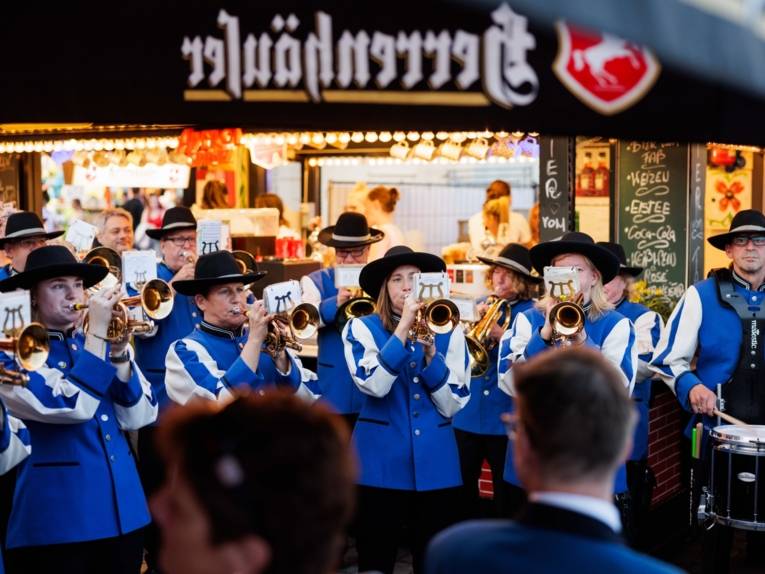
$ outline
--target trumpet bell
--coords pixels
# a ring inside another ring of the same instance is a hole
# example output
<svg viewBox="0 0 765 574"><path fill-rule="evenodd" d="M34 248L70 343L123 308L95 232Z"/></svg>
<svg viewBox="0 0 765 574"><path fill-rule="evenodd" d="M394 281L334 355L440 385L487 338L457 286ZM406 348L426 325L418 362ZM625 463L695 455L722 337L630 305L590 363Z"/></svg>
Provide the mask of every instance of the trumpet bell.
<svg viewBox="0 0 765 574"><path fill-rule="evenodd" d="M459 322L460 316L457 306L451 301L447 299L438 299L429 304L426 309L424 315L426 323L430 331L436 334L443 334L451 332Z"/></svg>
<svg viewBox="0 0 765 574"><path fill-rule="evenodd" d="M575 335L582 330L585 320L584 310L574 302L562 302L555 305L550 312L550 316L553 330L557 336L569 338Z"/></svg>
<svg viewBox="0 0 765 574"><path fill-rule="evenodd" d="M335 320L335 324L338 331L342 332L347 322L354 318L358 318L375 313L375 302L371 297L365 296L359 296L348 300L339 307L336 313Z"/></svg>
<svg viewBox="0 0 765 574"><path fill-rule="evenodd" d="M141 304L146 315L153 320L160 320L166 318L172 311L174 304L174 299L172 290L168 283L160 279L152 279L145 284L141 291Z"/></svg>
<svg viewBox="0 0 765 574"><path fill-rule="evenodd" d="M483 376L488 371L489 365L489 353L482 343L470 335L466 336L466 341L469 353L472 359L471 376L474 377Z"/></svg>
<svg viewBox="0 0 765 574"><path fill-rule="evenodd" d="M104 246L100 246L90 250L83 258L83 263L98 265L106 268L119 280L121 280L121 273L122 263L121 256L113 249Z"/></svg>
<svg viewBox="0 0 765 574"><path fill-rule="evenodd" d="M319 324L319 314L318 310L315 306L308 303L302 303L294 308L290 315L290 327L294 334L299 339L306 339L311 337L317 332Z"/></svg>
<svg viewBox="0 0 765 574"><path fill-rule="evenodd" d="M47 360L49 352L49 343L47 331L40 323L31 323L22 328L17 335L8 339L0 340L0 349L13 352L17 361L22 368L28 371L32 371L37 370L43 366Z"/></svg>

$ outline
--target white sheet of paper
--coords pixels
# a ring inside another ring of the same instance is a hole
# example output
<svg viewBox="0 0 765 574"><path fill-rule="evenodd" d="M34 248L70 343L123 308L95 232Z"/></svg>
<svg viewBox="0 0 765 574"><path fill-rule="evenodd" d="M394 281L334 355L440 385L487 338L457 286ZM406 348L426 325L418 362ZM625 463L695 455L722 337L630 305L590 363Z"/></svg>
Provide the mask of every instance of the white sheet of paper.
<svg viewBox="0 0 765 574"><path fill-rule="evenodd" d="M566 297L571 298L579 292L579 277L576 268L572 267L558 267L546 266L543 275L546 293L555 298Z"/></svg>
<svg viewBox="0 0 765 574"><path fill-rule="evenodd" d="M265 287L263 291L263 299L265 308L268 313L286 312L303 302L302 301L302 294L299 282L296 279L283 282L277 283Z"/></svg>
<svg viewBox="0 0 765 574"><path fill-rule="evenodd" d="M155 251L130 250L123 253L122 257L123 275L123 286L131 285L135 287L157 277L157 261Z"/></svg>
<svg viewBox="0 0 765 574"><path fill-rule="evenodd" d="M362 263L357 265L337 265L335 268L335 287L340 288L358 288L360 285L359 278L361 270L364 266Z"/></svg>
<svg viewBox="0 0 765 574"><path fill-rule="evenodd" d="M10 336L14 330L17 330L31 322L31 313L30 292L27 290L18 290L0 294L0 323L3 332L6 336Z"/></svg>
<svg viewBox="0 0 765 574"><path fill-rule="evenodd" d="M460 321L472 323L478 321L480 317L477 311L476 300L474 297L467 295L453 295L449 298L457 307L460 317Z"/></svg>
<svg viewBox="0 0 765 574"><path fill-rule="evenodd" d="M225 238L223 235L223 222L216 220L199 220L197 226L197 254L200 256L224 249L226 248Z"/></svg>
<svg viewBox="0 0 765 574"><path fill-rule="evenodd" d="M97 227L79 219L75 219L70 225L64 238L65 240L73 245L77 252L88 252L93 246L93 242L97 233Z"/></svg>
<svg viewBox="0 0 765 574"><path fill-rule="evenodd" d="M449 298L450 294L450 282L447 272L431 272L429 273L418 273L413 276L413 282L412 293L419 301L431 301L435 299L445 298Z"/></svg>

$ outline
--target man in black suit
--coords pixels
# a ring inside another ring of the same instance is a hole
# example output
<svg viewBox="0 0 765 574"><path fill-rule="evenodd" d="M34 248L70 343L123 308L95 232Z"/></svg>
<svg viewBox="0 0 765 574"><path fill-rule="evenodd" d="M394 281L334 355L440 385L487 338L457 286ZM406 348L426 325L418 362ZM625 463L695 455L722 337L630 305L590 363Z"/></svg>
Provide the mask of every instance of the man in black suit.
<svg viewBox="0 0 765 574"><path fill-rule="evenodd" d="M458 574L470 572L514 574L532 572L536 574L556 573L579 574L618 573L629 574L667 574L678 572L675 568L630 550L622 543L620 515L613 503L614 474L630 453L636 413L618 371L596 350L576 347L552 351L513 366L513 376L517 412L506 421L514 449L514 463L520 480L529 494L529 506L517 521L475 521L460 524L445 531L433 540L426 556L426 574Z"/></svg>

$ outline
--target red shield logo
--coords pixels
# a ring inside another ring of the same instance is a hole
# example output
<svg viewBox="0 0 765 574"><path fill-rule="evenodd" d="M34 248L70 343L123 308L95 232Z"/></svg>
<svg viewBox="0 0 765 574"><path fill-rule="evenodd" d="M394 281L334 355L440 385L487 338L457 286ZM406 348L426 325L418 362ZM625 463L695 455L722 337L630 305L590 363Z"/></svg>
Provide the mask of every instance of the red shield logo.
<svg viewBox="0 0 765 574"><path fill-rule="evenodd" d="M651 52L643 47L609 34L584 31L561 21L556 24L559 40L559 49L552 69L563 84L580 100L594 110L605 115L611 115L627 109L638 101L651 89L660 72L660 65Z"/></svg>

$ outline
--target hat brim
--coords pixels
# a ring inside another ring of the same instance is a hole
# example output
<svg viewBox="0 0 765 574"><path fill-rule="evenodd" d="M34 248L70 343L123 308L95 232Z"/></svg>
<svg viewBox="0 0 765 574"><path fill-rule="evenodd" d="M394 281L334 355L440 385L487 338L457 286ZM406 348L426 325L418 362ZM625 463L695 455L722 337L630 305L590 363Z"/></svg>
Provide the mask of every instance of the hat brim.
<svg viewBox="0 0 765 574"><path fill-rule="evenodd" d="M643 272L644 268L640 267L620 266L619 273L624 273L633 277L637 277Z"/></svg>
<svg viewBox="0 0 765 574"><path fill-rule="evenodd" d="M403 265L411 265L417 267L422 272L441 272L446 270L446 264L442 259L432 254L421 252L409 252L383 257L369 263L362 268L359 278L360 287L374 299L378 297L384 281L395 269Z"/></svg>
<svg viewBox="0 0 765 574"><path fill-rule="evenodd" d="M153 239L160 239L167 234L173 232L181 230L196 229L198 224L188 222L190 223L182 225L180 224L170 228L166 228L146 229L145 234L149 237Z"/></svg>
<svg viewBox="0 0 765 574"><path fill-rule="evenodd" d="M530 249L530 258L534 267L540 275L544 275L544 267L550 266L553 259L557 256L570 253L583 255L591 260L602 276L602 281L604 285L612 280L620 272L620 264L618 258L608 250L596 244L591 244L578 241L571 241L559 240L540 243Z"/></svg>
<svg viewBox="0 0 765 574"><path fill-rule="evenodd" d="M259 271L255 273L234 275L201 279L174 281L172 285L174 290L183 295L194 295L207 292L209 288L219 284L234 283L242 283L246 285L256 282L266 275L268 271Z"/></svg>
<svg viewBox="0 0 765 574"><path fill-rule="evenodd" d="M380 230L372 228L369 228L370 237L368 239L355 241L347 241L337 240L332 238L336 226L330 226L319 231L318 241L324 245L337 248L346 248L359 247L373 244L382 240L384 236L384 232Z"/></svg>
<svg viewBox="0 0 765 574"><path fill-rule="evenodd" d="M0 249L4 248L5 244L8 242L12 242L26 240L26 239L42 237L46 240L54 239L61 236L66 232L63 230L59 230L55 231L42 233L35 233L27 235L23 235L14 237L6 237L0 238Z"/></svg>
<svg viewBox="0 0 765 574"><path fill-rule="evenodd" d="M706 239L708 243L719 250L725 250L726 247L736 235L740 235L765 234L765 227L754 224L741 224L737 228L731 229L727 232L711 236Z"/></svg>
<svg viewBox="0 0 765 574"><path fill-rule="evenodd" d="M521 275L528 280L538 284L543 282L543 278L538 276L533 275L528 271L524 269L521 265L516 263L511 260L501 260L488 257L478 256L477 258L482 262L488 265L501 267L508 269Z"/></svg>
<svg viewBox="0 0 765 574"><path fill-rule="evenodd" d="M98 265L82 263L72 263L68 264L56 264L25 271L4 280L0 282L0 291L5 292L17 289L29 289L41 281L58 277L74 276L82 278L86 289L95 285L105 278L109 271L106 267Z"/></svg>

